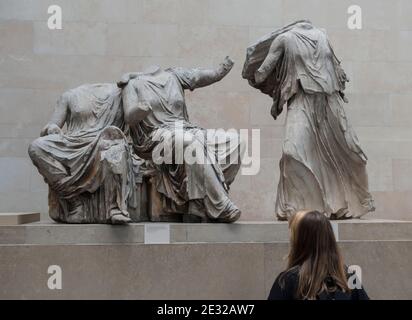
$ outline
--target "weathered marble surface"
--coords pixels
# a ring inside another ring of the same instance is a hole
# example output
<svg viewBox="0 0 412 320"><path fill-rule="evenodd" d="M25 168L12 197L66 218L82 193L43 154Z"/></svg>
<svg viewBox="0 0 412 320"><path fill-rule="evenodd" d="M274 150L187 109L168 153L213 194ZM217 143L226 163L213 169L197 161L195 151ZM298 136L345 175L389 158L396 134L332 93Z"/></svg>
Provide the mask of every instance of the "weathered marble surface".
<svg viewBox="0 0 412 320"><path fill-rule="evenodd" d="M49 214L54 221L70 223L105 223L122 224L134 221L177 221L187 221L234 222L240 217L240 211L228 197L229 186L233 181L240 167L240 136L219 132L210 138L208 131L190 123L185 100L184 90L208 86L222 79L232 69L233 61L228 57L215 69L172 68L163 70L156 66L145 72L126 73L117 84L87 84L65 92L61 97L50 120L41 132L41 136L29 145L29 156L49 186ZM189 152L197 156L187 160ZM147 212L155 208L158 212Z"/></svg>
<svg viewBox="0 0 412 320"><path fill-rule="evenodd" d="M273 98L271 113L275 121L282 112L287 107L285 135L280 163L280 174L275 211L278 219L284 220L297 211L305 209L315 209L323 212L333 219L344 219L358 217L375 210L372 197L369 192L366 168L367 158L359 144L358 139L345 114L343 103L348 101L344 95L345 85L348 80L330 44L325 30L316 28L310 21L299 21L275 31L260 39L247 49L247 55L242 75L252 86Z"/></svg>
<svg viewBox="0 0 412 320"><path fill-rule="evenodd" d="M279 172L276 168L280 159L283 137L284 114L275 122L268 114L272 99L266 95L256 93L240 75L246 47L260 37L276 28L305 17L317 25L325 28L350 80L345 91L350 103L346 105L345 111L357 134L368 159L369 188L377 206L372 217L412 220L412 172L409 168L412 160L412 50L412 2L408 0L362 0L363 30L351 30L347 29L348 7L354 2L322 0L170 0L166 1L128 0L82 1L58 0L63 10L63 29L51 31L47 26L47 7L54 2L45 0L31 1L2 0L0 4L0 37L1 41L0 78L0 212L40 211L43 220L48 219L47 186L27 156L27 145L36 138L57 97L64 91L84 83L113 82L123 72L138 70L152 64L159 64L164 68L171 66L212 66L227 53L237 62L231 72L217 85L186 94L191 121L205 128L261 128L262 145L271 146L263 149L260 174L254 177L238 176L231 187L231 198L242 211L242 220L272 220Z"/></svg>
<svg viewBox="0 0 412 320"><path fill-rule="evenodd" d="M215 69L174 68L162 69L157 66L146 72L129 73L124 75L118 85L123 88L122 95L126 122L129 126L134 148L138 156L147 161L152 172L151 182L155 187L162 201L163 213L189 215L200 221L223 222L234 222L239 218L241 213L228 196L229 187L235 178L240 166L240 139L238 135L231 135L224 132L218 132L211 137L208 131L190 122L187 109L184 91L208 86L223 79L231 70L234 62L227 56L224 61ZM153 203L156 199L150 199Z"/></svg>
<svg viewBox="0 0 412 320"><path fill-rule="evenodd" d="M41 137L32 142L29 147L29 154L34 164L49 185L49 211L51 218L59 222L74 223L126 223L131 221L129 212L129 208L133 210L138 208L135 172L139 169L132 167L138 164L133 160L133 156L126 137L123 132L124 122L121 95L121 90L114 84L94 84L81 86L64 93L59 100L51 119L41 132Z"/></svg>

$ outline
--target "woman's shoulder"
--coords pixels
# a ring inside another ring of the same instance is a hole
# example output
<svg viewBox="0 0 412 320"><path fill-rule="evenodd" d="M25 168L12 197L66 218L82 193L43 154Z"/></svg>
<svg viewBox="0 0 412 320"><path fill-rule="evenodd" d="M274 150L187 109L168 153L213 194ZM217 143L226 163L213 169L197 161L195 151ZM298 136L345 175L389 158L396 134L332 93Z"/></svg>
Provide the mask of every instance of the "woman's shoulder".
<svg viewBox="0 0 412 320"><path fill-rule="evenodd" d="M296 266L289 269L285 270L279 274L279 277L290 279L294 279L298 277L299 276L299 272L300 270L299 266Z"/></svg>
<svg viewBox="0 0 412 320"><path fill-rule="evenodd" d="M294 299L294 298L299 280L299 268L296 267L289 269L282 272L278 275L273 285L269 295L268 300L290 300Z"/></svg>

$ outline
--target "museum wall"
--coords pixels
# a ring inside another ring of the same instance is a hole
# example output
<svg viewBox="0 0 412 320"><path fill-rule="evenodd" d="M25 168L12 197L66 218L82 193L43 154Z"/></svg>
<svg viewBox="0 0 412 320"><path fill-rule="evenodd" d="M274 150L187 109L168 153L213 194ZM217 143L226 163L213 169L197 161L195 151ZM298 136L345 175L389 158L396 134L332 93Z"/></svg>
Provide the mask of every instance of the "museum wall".
<svg viewBox="0 0 412 320"><path fill-rule="evenodd" d="M162 66L191 66L204 67L216 65L228 54L236 61L234 69L224 80L214 85L187 94L189 114L193 122L207 128L261 129L261 169L257 176L239 176L231 189L232 198L243 211L243 220L272 220L278 177L278 163L281 153L285 113L275 122L270 115L271 99L252 89L241 76L246 47L271 30L298 19L308 18L316 25L327 29L336 53L343 61L343 66L351 81L346 89L349 102L346 106L347 114L369 159L368 168L370 188L375 198L377 211L367 217L378 218L412 220L412 41L412 1L408 0L257 0L93 0L89 1L69 0L0 0L0 212L41 211L43 219L47 219L47 187L27 156L28 144L39 135L40 130L46 123L60 94L64 91L84 83L115 82L126 71L137 71L154 64ZM63 30L49 30L47 26L47 7L53 4L61 5L63 13ZM362 7L363 29L350 31L347 26L347 9L352 3Z"/></svg>

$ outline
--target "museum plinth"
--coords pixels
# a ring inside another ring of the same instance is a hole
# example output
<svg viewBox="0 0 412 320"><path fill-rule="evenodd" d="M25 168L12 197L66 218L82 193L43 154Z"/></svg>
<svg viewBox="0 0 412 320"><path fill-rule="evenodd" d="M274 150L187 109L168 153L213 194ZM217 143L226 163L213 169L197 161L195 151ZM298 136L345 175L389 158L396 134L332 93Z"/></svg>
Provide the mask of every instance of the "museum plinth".
<svg viewBox="0 0 412 320"><path fill-rule="evenodd" d="M133 224L126 226L94 225L69 225L41 222L15 226L0 226L0 299L265 299L276 276L285 266L285 257L288 251L288 225L284 222L240 222L233 224L171 224L159 223ZM412 299L412 222L383 220L352 220L332 223L347 265L360 265L364 286L372 299ZM55 264L61 268L62 288L53 290L48 288L48 267Z"/></svg>

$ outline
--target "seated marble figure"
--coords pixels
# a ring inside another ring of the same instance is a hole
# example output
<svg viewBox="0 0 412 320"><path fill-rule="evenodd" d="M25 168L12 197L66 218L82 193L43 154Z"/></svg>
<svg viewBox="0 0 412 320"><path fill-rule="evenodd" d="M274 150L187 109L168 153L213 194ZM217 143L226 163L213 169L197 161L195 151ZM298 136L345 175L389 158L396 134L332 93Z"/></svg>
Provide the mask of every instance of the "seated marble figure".
<svg viewBox="0 0 412 320"><path fill-rule="evenodd" d="M228 189L240 167L239 136L220 133L219 139L197 139L206 135L206 130L190 123L185 102L184 90L207 86L222 79L232 68L233 62L227 58L217 69L197 69L172 68L165 70L158 68L145 72L127 73L117 84L88 84L66 91L58 101L51 119L41 132L41 136L29 145L30 158L49 186L49 214L54 221L69 223L102 223L123 224L132 221L157 221L147 209L153 201L161 204L155 209L163 212L162 221L174 221L177 215L181 221L204 222L233 222L239 218L241 212L228 197ZM183 131L202 143L206 163L155 163L152 152L160 142L167 140L175 147L178 142L173 132L177 123L181 123ZM148 178L155 194L147 200L146 183ZM191 221L183 218L192 217Z"/></svg>
<svg viewBox="0 0 412 320"><path fill-rule="evenodd" d="M220 80L227 75L233 66L233 61L227 56L224 61L215 69L170 68L165 70L158 67L146 72L137 72L125 74L118 83L119 87L123 88L122 96L126 122L129 126L135 152L140 157L148 162L153 172L152 180L154 189L160 197L161 206L163 213L163 221L171 221L169 217L178 214L187 222L234 222L240 217L241 212L229 198L228 191L240 167L241 150L243 146L238 135L221 131L211 138L208 131L190 122L185 99L185 90L193 90L210 85ZM192 146L194 141L199 145L204 161L189 162L184 156L179 163L176 155L170 163L154 161L156 149L161 144L171 146L174 156L179 145L185 153ZM184 141L179 141L177 130L178 124L184 135ZM155 202L153 197L149 202Z"/></svg>
<svg viewBox="0 0 412 320"><path fill-rule="evenodd" d="M49 186L49 213L52 219L59 222L74 223L104 223L123 224L131 221L131 214L138 220L142 220L139 210L139 197L136 186L139 168L139 159L132 153L127 139L123 131L125 127L121 97L121 90L114 84L86 84L63 93L58 101L51 119L41 132L41 136L29 145L29 154L32 161ZM65 131L61 130L65 124Z"/></svg>

